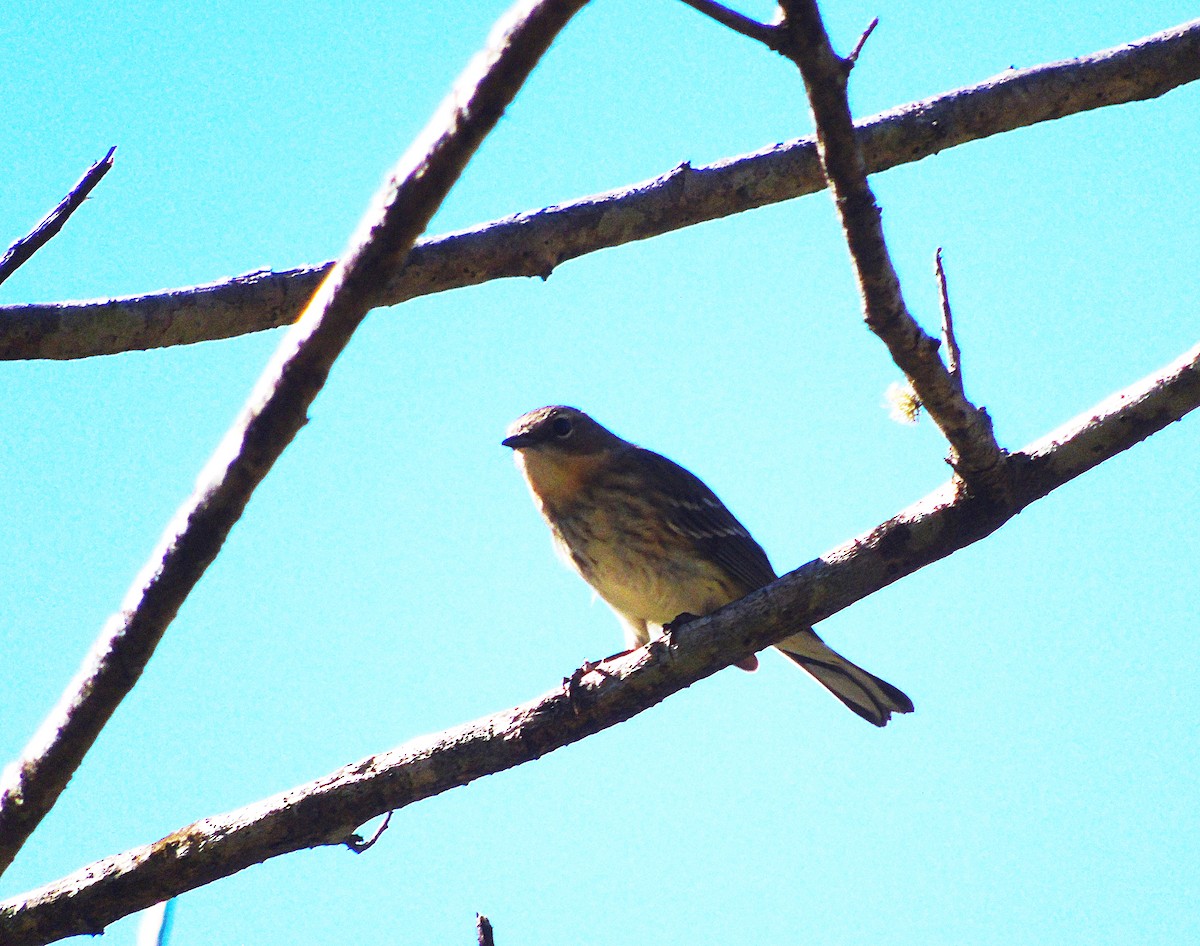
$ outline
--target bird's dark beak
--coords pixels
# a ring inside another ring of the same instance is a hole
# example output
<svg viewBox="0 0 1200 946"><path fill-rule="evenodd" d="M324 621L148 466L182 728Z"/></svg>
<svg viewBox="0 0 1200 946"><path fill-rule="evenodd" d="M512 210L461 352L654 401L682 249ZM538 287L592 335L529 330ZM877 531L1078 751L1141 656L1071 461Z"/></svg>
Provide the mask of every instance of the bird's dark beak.
<svg viewBox="0 0 1200 946"><path fill-rule="evenodd" d="M532 443L534 439L529 433L522 433L508 437L501 442L503 446L513 449L519 449Z"/></svg>

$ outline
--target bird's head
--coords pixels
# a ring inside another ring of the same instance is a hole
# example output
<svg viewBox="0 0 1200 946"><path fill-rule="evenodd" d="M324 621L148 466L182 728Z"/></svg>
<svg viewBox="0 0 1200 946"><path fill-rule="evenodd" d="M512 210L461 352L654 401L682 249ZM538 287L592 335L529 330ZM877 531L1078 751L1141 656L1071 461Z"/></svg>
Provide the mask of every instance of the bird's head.
<svg viewBox="0 0 1200 946"><path fill-rule="evenodd" d="M553 505L570 500L582 484L613 452L629 446L626 442L576 408L554 404L531 411L512 423L502 444L514 450L517 462L539 502Z"/></svg>
<svg viewBox="0 0 1200 946"><path fill-rule="evenodd" d="M625 443L586 414L573 407L554 405L536 409L522 416L512 423L502 444L513 449L566 454L583 455L612 449Z"/></svg>

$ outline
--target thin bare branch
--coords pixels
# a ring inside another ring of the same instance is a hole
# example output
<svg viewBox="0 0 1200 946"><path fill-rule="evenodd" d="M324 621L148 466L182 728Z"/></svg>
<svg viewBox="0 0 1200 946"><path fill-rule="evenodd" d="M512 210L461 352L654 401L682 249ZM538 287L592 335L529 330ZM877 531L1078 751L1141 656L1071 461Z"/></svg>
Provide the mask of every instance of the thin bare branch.
<svg viewBox="0 0 1200 946"><path fill-rule="evenodd" d="M799 65L815 120L821 162L834 197L852 259L862 299L865 322L887 346L895 362L908 377L927 411L950 443L950 463L970 487L993 498L1004 499L1009 489L1005 454L995 440L989 415L969 402L950 377L940 357L938 341L925 333L909 312L884 238L881 213L867 179L867 171L849 108L847 93L849 64L833 51L815 0L781 0L789 43L784 52Z"/></svg>
<svg viewBox="0 0 1200 946"><path fill-rule="evenodd" d="M889 520L745 598L673 631L666 640L602 662L538 699L345 766L321 778L233 812L196 822L154 843L97 861L58 881L0 904L0 940L8 946L43 943L75 934L100 932L106 925L165 896L175 896L281 854L310 847L342 843L349 832L371 818L534 759L633 716L695 682L779 640L800 626L816 623L909 574L991 534L1034 501L1200 407L1200 348L1199 344L1163 370L1119 392L1013 456L1014 491L1006 506L958 489L954 479Z"/></svg>
<svg viewBox="0 0 1200 946"><path fill-rule="evenodd" d="M496 221L419 243L405 267L397 267L374 301L377 306L398 304L411 298L506 277L547 277L563 262L593 252L818 191L825 186L813 138L805 138L699 168L683 165L649 182ZM893 109L860 123L857 131L869 173L877 173L971 141L1099 107L1150 99L1200 78L1200 23L1200 19L1135 42L1078 59L1007 72L971 87ZM260 271L212 284L107 300L0 307L0 359L71 359L227 338L293 323L331 263L273 273Z"/></svg>
<svg viewBox="0 0 1200 946"><path fill-rule="evenodd" d="M429 124L394 169L356 230L345 252L264 371L241 414L201 474L197 490L179 510L131 588L119 612L111 617L76 677L17 762L7 768L0 783L0 869L7 865L54 803L116 707L138 679L169 623L216 555L256 487L306 421L308 408L322 387L332 365L372 305L376 285L399 266L472 155L494 125L552 40L587 0L521 0L499 24L484 52L472 61Z"/></svg>
<svg viewBox="0 0 1200 946"><path fill-rule="evenodd" d="M949 377L960 395L963 395L963 381L961 373L961 354L954 331L953 317L948 295L948 289L942 255L942 248L938 247L935 254L935 275L938 282L940 304L942 316L942 341L946 356L946 365Z"/></svg>
<svg viewBox="0 0 1200 946"><path fill-rule="evenodd" d="M79 208L90 193L112 167L116 146L112 146L104 157L92 165L62 200L34 228L29 234L13 243L0 260L0 282L1 284L61 230L70 216Z"/></svg>
<svg viewBox="0 0 1200 946"><path fill-rule="evenodd" d="M775 26L759 22L712 0L680 0L685 4L702 13L728 28L763 44L775 51L779 51L780 39L778 30Z"/></svg>

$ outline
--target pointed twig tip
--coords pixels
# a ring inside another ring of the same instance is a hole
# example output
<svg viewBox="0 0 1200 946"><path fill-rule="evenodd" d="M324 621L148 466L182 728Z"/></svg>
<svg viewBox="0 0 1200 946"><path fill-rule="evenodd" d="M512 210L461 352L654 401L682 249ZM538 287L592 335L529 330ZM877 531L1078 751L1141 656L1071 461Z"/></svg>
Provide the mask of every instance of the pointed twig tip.
<svg viewBox="0 0 1200 946"><path fill-rule="evenodd" d="M871 21L861 36L853 50L845 61L851 68L856 63L861 52L867 41L879 23L879 18L875 17Z"/></svg>

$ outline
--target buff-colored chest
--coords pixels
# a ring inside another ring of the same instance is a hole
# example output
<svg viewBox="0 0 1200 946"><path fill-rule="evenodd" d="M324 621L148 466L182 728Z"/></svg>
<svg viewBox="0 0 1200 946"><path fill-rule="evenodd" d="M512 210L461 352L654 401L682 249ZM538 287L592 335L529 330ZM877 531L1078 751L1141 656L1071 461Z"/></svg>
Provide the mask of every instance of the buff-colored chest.
<svg viewBox="0 0 1200 946"><path fill-rule="evenodd" d="M733 598L721 585L718 570L705 561L681 553L678 546L660 541L654 528L648 528L646 510L636 502L630 504L611 494L613 485L632 485L607 482L614 477L599 476L600 460L584 457L564 457L532 451L520 451L516 461L528 483L537 506L551 528L557 552L628 623L662 625L684 612L703 614Z"/></svg>
<svg viewBox="0 0 1200 946"><path fill-rule="evenodd" d="M540 511L553 524L554 520L575 504L602 463L602 455L582 455L536 450L518 450L515 455L516 464L523 474Z"/></svg>

